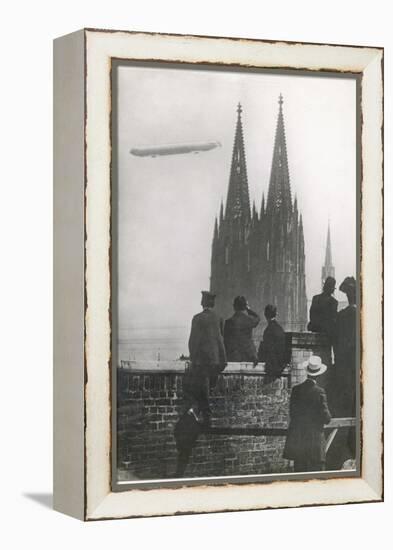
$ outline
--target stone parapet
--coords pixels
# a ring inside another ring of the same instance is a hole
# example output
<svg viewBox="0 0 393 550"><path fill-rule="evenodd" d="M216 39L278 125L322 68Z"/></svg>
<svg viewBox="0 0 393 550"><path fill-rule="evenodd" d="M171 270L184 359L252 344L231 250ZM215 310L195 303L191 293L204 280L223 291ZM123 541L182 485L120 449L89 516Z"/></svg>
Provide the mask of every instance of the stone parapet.
<svg viewBox="0 0 393 550"><path fill-rule="evenodd" d="M124 362L118 369L117 383L118 387L118 466L123 479L163 479L172 477L176 467L176 449L174 435L174 427L183 409L183 394L182 389L183 375L188 362L182 361L154 362ZM310 354L326 353L327 341L319 335L311 333L288 333L287 337L291 350L291 364L284 372L281 378L270 384L264 384L265 364L260 364L255 367L250 363L229 363L225 370L218 378L217 385L211 391L210 399L213 412L214 426L221 427L257 426L286 429L288 422L289 399L291 385L301 383L306 375L302 364ZM187 477L198 477L251 474L290 472L291 464L282 458L282 454L285 438L278 436L239 436L203 434L195 446L187 471Z"/></svg>

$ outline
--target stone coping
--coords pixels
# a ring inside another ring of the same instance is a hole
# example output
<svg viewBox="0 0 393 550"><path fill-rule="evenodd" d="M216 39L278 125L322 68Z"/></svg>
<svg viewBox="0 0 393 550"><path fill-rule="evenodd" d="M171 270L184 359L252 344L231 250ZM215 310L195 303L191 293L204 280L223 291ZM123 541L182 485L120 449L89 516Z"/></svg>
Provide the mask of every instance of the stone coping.
<svg viewBox="0 0 393 550"><path fill-rule="evenodd" d="M120 366L118 368L119 371L123 371L128 373L143 374L183 374L189 361L136 361L130 360L132 361L122 361ZM265 363L260 363L254 367L253 363L244 363L230 362L221 374L226 375L240 374L249 375L265 375ZM289 366L282 371L284 376L290 371Z"/></svg>
<svg viewBox="0 0 393 550"><path fill-rule="evenodd" d="M286 332L287 341L291 346L292 348L303 349L310 349L328 346L328 342L327 337L325 334L310 332Z"/></svg>

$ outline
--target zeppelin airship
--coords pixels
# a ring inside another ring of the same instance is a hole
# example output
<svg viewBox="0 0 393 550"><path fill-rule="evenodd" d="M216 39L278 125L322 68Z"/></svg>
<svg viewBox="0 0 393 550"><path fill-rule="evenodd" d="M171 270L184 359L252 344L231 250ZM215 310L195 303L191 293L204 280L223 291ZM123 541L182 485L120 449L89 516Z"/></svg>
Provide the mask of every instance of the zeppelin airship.
<svg viewBox="0 0 393 550"><path fill-rule="evenodd" d="M176 144L169 144L154 146L137 147L130 150L130 153L135 156L144 157L150 156L151 157L171 155L194 153L196 154L214 149L221 146L221 143L217 141L211 141L209 142L199 142Z"/></svg>

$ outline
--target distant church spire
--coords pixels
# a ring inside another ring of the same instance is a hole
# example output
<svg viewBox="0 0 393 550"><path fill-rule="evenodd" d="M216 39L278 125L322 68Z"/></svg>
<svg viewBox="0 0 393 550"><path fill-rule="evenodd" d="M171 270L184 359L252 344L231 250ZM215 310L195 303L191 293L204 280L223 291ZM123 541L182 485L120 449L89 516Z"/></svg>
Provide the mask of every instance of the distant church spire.
<svg viewBox="0 0 393 550"><path fill-rule="evenodd" d="M237 109L237 121L233 151L229 184L226 204L225 219L230 220L240 218L246 221L250 219L250 205L248 183L245 154L243 132L241 115L243 110L239 102Z"/></svg>
<svg viewBox="0 0 393 550"><path fill-rule="evenodd" d="M328 227L326 244L325 259L325 263L322 269L322 286L328 276L335 278L335 268L332 261L331 239L330 228L330 222L328 222Z"/></svg>
<svg viewBox="0 0 393 550"><path fill-rule="evenodd" d="M267 203L267 210L271 212L278 209L284 208L289 212L292 208L291 194L289 174L286 143L283 110L283 97L281 93L278 100L279 108L274 145L270 179Z"/></svg>

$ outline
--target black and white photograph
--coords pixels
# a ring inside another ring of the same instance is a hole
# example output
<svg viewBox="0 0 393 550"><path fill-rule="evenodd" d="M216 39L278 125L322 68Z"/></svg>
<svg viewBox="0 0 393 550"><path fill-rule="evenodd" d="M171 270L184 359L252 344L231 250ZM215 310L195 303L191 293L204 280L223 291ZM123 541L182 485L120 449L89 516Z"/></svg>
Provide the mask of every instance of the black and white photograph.
<svg viewBox="0 0 393 550"><path fill-rule="evenodd" d="M359 198L358 81L355 75L296 73L193 66L115 62L112 69L112 365L115 371L115 482L120 488L147 481L256 479L260 481L278 478L359 475L361 456L358 433L359 403L359 246L358 237Z"/></svg>

